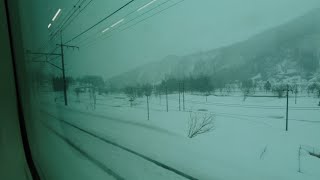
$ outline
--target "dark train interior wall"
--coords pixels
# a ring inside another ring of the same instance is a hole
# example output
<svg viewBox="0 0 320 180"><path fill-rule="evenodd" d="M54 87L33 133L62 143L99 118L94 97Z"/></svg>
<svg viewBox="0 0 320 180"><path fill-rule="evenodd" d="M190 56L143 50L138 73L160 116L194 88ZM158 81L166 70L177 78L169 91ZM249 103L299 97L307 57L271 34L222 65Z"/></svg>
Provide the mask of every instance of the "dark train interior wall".
<svg viewBox="0 0 320 180"><path fill-rule="evenodd" d="M26 162L20 131L17 101L16 90L14 78L13 63L11 53L7 22L4 0L0 0L0 63L1 61L0 70L0 92L1 96L0 105L0 169L0 179L5 180L28 180L30 176L29 169Z"/></svg>

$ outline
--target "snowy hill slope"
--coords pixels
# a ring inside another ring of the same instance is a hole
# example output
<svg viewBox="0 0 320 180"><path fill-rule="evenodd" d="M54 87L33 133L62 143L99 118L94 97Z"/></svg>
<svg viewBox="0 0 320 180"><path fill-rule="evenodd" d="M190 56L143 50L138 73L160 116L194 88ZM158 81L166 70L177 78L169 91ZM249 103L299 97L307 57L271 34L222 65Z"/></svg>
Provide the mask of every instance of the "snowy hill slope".
<svg viewBox="0 0 320 180"><path fill-rule="evenodd" d="M170 77L181 78L191 76L206 75L223 79L227 81L240 80L254 77L260 74L261 79L272 79L281 80L294 77L299 77L298 79L310 80L315 77L319 71L320 47L320 23L317 23L320 18L320 9L316 9L300 17L278 27L266 31L252 37L245 41L234 44L230 46L220 48L205 52L201 52L185 56L169 56L160 61L142 66L128 72L109 79L112 84L117 87L121 87L127 85L149 83L159 83L163 78Z"/></svg>

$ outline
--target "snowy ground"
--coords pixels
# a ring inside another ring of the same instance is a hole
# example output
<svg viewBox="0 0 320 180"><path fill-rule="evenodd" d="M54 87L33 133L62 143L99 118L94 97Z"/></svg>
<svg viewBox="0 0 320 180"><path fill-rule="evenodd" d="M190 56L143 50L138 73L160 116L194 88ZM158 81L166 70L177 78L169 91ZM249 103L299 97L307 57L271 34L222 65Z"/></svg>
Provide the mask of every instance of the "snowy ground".
<svg viewBox="0 0 320 180"><path fill-rule="evenodd" d="M179 110L178 94L172 94L168 96L169 112L166 112L166 105L165 96L159 97L152 96L150 100L150 120L147 120L146 98L138 98L132 108L125 95L117 94L98 96L95 110L88 94L82 94L79 99L70 91L69 96L69 107L63 106L61 94L41 93L42 116L46 117L46 123L51 127L85 150L93 159L98 161L110 170L125 179L187 179L182 176L159 166L129 152L102 141L67 125L59 123L58 119L62 119L97 135L166 165L186 174L198 179L240 179L253 180L288 179L293 180L320 179L320 159L308 154L306 150L320 153L320 109L317 105L320 100L300 94L296 105L293 98L289 98L289 131L285 132L286 98L279 99L274 97L248 97L244 102L242 96L209 96L207 102L205 97L197 95L185 94L185 111ZM213 113L215 117L215 130L191 139L187 137L188 122L190 111L197 111L203 113ZM91 176L95 179L112 178L105 170L105 176ZM299 164L299 146L302 147L300 160L301 172L298 172ZM53 101L58 96L57 102Z"/></svg>

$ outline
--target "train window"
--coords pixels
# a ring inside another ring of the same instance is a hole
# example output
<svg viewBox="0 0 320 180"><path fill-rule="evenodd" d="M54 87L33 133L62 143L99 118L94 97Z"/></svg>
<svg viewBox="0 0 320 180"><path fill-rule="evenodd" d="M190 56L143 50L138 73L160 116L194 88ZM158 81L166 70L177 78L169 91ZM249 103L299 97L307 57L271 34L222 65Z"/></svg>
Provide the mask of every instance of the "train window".
<svg viewBox="0 0 320 180"><path fill-rule="evenodd" d="M25 106L27 130L34 162L41 178L46 180L95 179L160 179L206 179L320 179L320 153L320 22L320 2L316 0L241 0L108 0L76 0L64 1L14 0L20 19L23 54L20 61L25 69L24 73L20 72L20 78L27 98L24 102Z"/></svg>

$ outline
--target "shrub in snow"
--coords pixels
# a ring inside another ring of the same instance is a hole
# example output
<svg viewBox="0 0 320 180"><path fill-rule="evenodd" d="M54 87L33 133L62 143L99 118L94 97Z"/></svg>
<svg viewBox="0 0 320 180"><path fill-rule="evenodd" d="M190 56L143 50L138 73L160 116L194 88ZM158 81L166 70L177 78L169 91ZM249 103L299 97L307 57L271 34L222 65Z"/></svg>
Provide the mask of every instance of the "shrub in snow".
<svg viewBox="0 0 320 180"><path fill-rule="evenodd" d="M245 80L241 82L241 90L243 94L243 101L245 101L247 97L251 94L254 94L255 90L255 86L254 82L250 79L246 80Z"/></svg>
<svg viewBox="0 0 320 180"><path fill-rule="evenodd" d="M190 115L188 127L188 137L191 138L192 138L198 135L209 132L213 130L214 130L214 115L211 113L201 113L191 112Z"/></svg>
<svg viewBox="0 0 320 180"><path fill-rule="evenodd" d="M308 94L313 93L319 98L320 98L320 83L313 83L309 85L307 89Z"/></svg>
<svg viewBox="0 0 320 180"><path fill-rule="evenodd" d="M266 92L272 91L271 90L272 86L270 82L268 81L264 84L264 88Z"/></svg>
<svg viewBox="0 0 320 180"><path fill-rule="evenodd" d="M273 86L272 91L275 95L277 95L278 98L282 98L285 94L286 88L287 90L287 85L285 84L277 84Z"/></svg>
<svg viewBox="0 0 320 180"><path fill-rule="evenodd" d="M74 91L75 93L77 98L77 102L80 102L80 94L84 92L83 89L82 89L79 87L75 88Z"/></svg>
<svg viewBox="0 0 320 180"><path fill-rule="evenodd" d="M96 88L94 87L90 87L89 92L89 98L91 101L91 105L92 109L96 109L96 102L97 98L96 93Z"/></svg>
<svg viewBox="0 0 320 180"><path fill-rule="evenodd" d="M137 96L137 93L135 88L133 87L126 87L124 90L124 92L127 96L129 98L130 106L131 108L133 105L133 103Z"/></svg>

